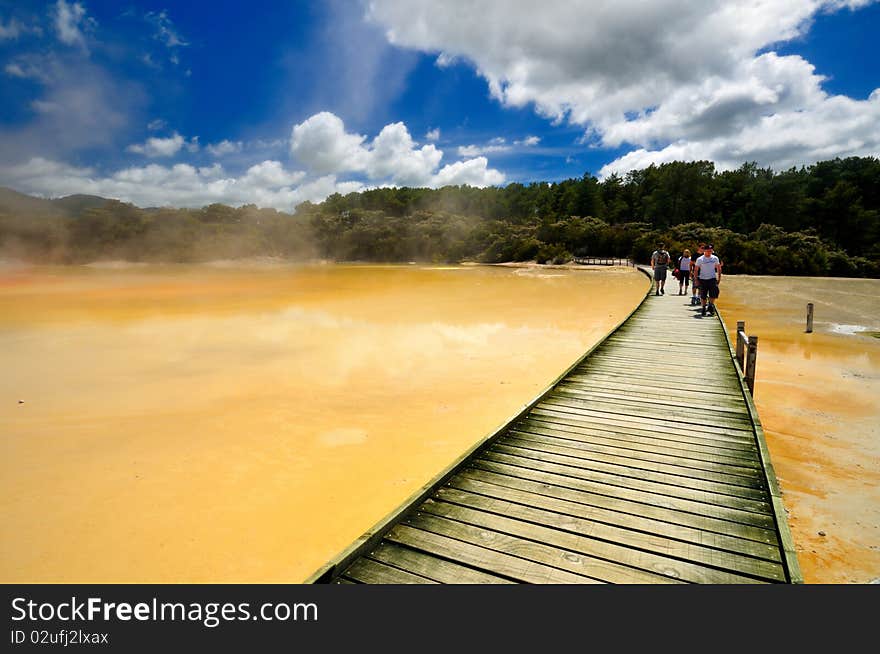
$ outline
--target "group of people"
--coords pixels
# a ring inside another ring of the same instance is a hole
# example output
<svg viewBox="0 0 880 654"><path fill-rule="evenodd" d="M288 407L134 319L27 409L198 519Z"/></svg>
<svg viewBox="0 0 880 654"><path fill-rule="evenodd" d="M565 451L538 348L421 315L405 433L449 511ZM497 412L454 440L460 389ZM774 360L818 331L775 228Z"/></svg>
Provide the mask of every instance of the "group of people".
<svg viewBox="0 0 880 654"><path fill-rule="evenodd" d="M692 260L690 249L684 249L675 266L673 275L679 280L679 295L687 295L688 287L692 287L691 306L701 305L701 316L715 316L715 302L719 295L719 286L722 275L722 263L714 251L712 244L700 243L697 249L698 257ZM669 267L672 262L671 254L665 249L665 244L660 243L651 256L651 265L656 286L655 295L665 295L665 284Z"/></svg>

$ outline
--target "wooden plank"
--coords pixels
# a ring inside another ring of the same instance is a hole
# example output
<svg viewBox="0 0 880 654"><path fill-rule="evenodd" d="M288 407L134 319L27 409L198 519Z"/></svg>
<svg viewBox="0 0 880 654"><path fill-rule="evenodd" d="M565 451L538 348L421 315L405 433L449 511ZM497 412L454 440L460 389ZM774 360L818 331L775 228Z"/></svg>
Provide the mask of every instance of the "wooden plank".
<svg viewBox="0 0 880 654"><path fill-rule="evenodd" d="M473 463L473 469L485 471L537 482L550 484L562 488L605 496L612 500L620 500L682 512L688 512L695 515L762 529L775 530L775 523L770 513L758 513L725 506L710 504L697 500L656 493L648 493L624 486L607 484L601 479L593 479L585 476L577 477L556 472L548 465L546 471L535 467L522 467L513 456L504 461L499 454L492 458L477 459Z"/></svg>
<svg viewBox="0 0 880 654"><path fill-rule="evenodd" d="M605 410L576 406L552 396L546 398L536 405L535 409L543 410L550 409L554 411L585 418L608 420L622 427L633 427L676 436L678 432L693 433L712 440L746 445L754 443L754 436L753 432L729 426L714 428L704 423L688 422L678 419L664 419L660 417L638 416L630 416L625 411Z"/></svg>
<svg viewBox="0 0 880 654"><path fill-rule="evenodd" d="M365 557L359 557L343 572L344 576L356 581L369 584L430 584L437 583L431 580L370 559Z"/></svg>
<svg viewBox="0 0 880 654"><path fill-rule="evenodd" d="M455 563L450 561L391 543L383 541L379 546L368 555L370 558L413 573L440 583L449 584L512 584L514 581Z"/></svg>
<svg viewBox="0 0 880 654"><path fill-rule="evenodd" d="M653 466L648 469L655 469L684 476L695 476L711 481L726 481L734 484L751 486L763 483L762 476L754 469L727 466L701 462L670 455L640 452L635 450L596 444L579 440L568 439L557 434L537 433L533 430L523 429L515 429L508 432L509 436L531 442L559 447L559 453L574 452L588 456L601 456L603 460L610 462L628 463L638 466Z"/></svg>
<svg viewBox="0 0 880 654"><path fill-rule="evenodd" d="M628 425L620 426L614 420L603 417L586 416L557 409L548 405L547 408L538 407L528 414L527 419L541 420L553 425L592 430L600 430L628 437L639 437L660 443L673 442L685 447L691 444L706 446L724 455L745 458L754 461L756 447L749 442L716 438L710 435L679 432L671 433L663 431L641 428Z"/></svg>
<svg viewBox="0 0 880 654"><path fill-rule="evenodd" d="M628 379L616 372L599 372L595 371L588 373L574 373L565 378L565 382L585 385L597 388L613 388L641 394L662 393L670 393L669 385L634 378ZM692 386L685 389L676 390L687 396L692 396L696 399L703 398L710 402L716 399L725 399L742 400L742 394L733 389L726 390L719 388L709 390Z"/></svg>
<svg viewBox="0 0 880 654"><path fill-rule="evenodd" d="M611 336L604 342L605 347L636 344L661 348L665 351L670 347L683 350L694 348L701 352L717 354L719 345L724 342L720 336L709 339L692 339L689 335L685 336L685 340L669 340L657 339L648 334L640 335L634 332L621 332L617 335Z"/></svg>
<svg viewBox="0 0 880 654"><path fill-rule="evenodd" d="M462 563L485 571L491 574L507 577L523 583L542 584L594 584L603 582L585 575L572 573L567 570L537 562L519 555L520 548L515 547L516 539L500 534L495 534L464 525L455 530L436 526L436 521L417 520L418 526L412 526L413 519L423 517L415 513L406 522L397 525L386 535L389 541L435 555L454 558ZM507 547L519 553L514 555L498 549ZM421 528L427 523L435 529ZM446 535L443 531L455 534L452 536ZM581 571L584 566L577 566Z"/></svg>
<svg viewBox="0 0 880 654"><path fill-rule="evenodd" d="M638 341L630 341L630 345L624 346L607 347L596 351L595 355L602 355L622 357L631 361L645 361L658 367L676 365L706 369L708 364L708 370L714 372L713 366L724 360L718 356L718 351L706 347L704 352L695 351L694 348L679 347L672 345L663 346L659 345L648 346L650 345L641 346ZM716 372L724 372L721 369Z"/></svg>
<svg viewBox="0 0 880 654"><path fill-rule="evenodd" d="M706 423L715 418L710 413L681 416L667 416L661 411L642 410L639 415L635 415L630 409L616 405L591 406L574 398L567 397L557 392L546 397L532 409L548 408L573 414L610 419L624 426L630 423L634 426L655 430L659 426L661 431L674 433L678 429L701 434L706 437L707 433L713 439L723 436L746 442L754 442L754 432L741 424L730 424L718 427Z"/></svg>
<svg viewBox="0 0 880 654"><path fill-rule="evenodd" d="M725 394L704 392L691 381L684 382L672 380L663 385L628 384L625 380L620 379L614 380L590 378L586 379L565 379L554 389L554 393L565 388L569 392L592 394L601 394L610 400L625 399L635 402L646 402L652 404L688 409L699 412L717 408L735 413L748 419L748 413L743 410L742 397L733 392Z"/></svg>
<svg viewBox="0 0 880 654"><path fill-rule="evenodd" d="M711 328L711 323L705 323L701 320L696 320L693 315L682 314L677 317L673 315L659 316L659 319L665 322L663 331L658 332L657 327L658 314L651 315L648 310L642 308L639 313L628 320L621 331L626 330L626 332L637 331L654 334L661 336L670 333L682 334L668 328L672 326L680 326L687 330L687 338L708 338L716 336ZM701 308L694 308L694 312L699 312Z"/></svg>
<svg viewBox="0 0 880 654"><path fill-rule="evenodd" d="M455 483L438 491L437 500L573 533L650 552L777 581L784 581L784 571L780 563L781 558L777 547L643 518L554 499L544 496L465 479L456 478Z"/></svg>
<svg viewBox="0 0 880 654"><path fill-rule="evenodd" d="M710 418L715 426L729 426L747 431L752 432L752 425L748 415L740 412L735 413L729 410L710 410L703 413L669 404L664 406L641 401L635 398L626 399L596 398L589 395L563 388L557 388L552 395L544 399L568 403L569 406L584 406L590 408L607 408L607 410L624 411L629 415L651 417L658 417L662 419L671 418L687 423L698 423Z"/></svg>
<svg viewBox="0 0 880 654"><path fill-rule="evenodd" d="M621 381L636 380L643 382L655 382L659 388L668 388L671 381L675 379L673 371L678 362L673 360L659 362L655 359L633 357L620 353L596 353L586 362L582 365L577 374L600 372L617 376ZM737 380L733 371L724 370L719 363L713 370L701 371L700 377L703 384L710 384L720 391L735 395L738 391L736 384ZM696 366L688 365L689 370L696 369Z"/></svg>
<svg viewBox="0 0 880 654"><path fill-rule="evenodd" d="M680 409L666 409L637 402L607 401L597 401L596 399L579 397L569 393L558 391L543 400L545 404L565 407L575 410L599 411L621 415L633 420L659 421L664 424L673 423L684 426L685 431L690 431L691 427L701 427L706 431L714 434L721 430L736 430L743 433L740 435L753 440L753 431L749 420L714 411L698 412Z"/></svg>
<svg viewBox="0 0 880 654"><path fill-rule="evenodd" d="M667 388L669 383L673 378L672 373L654 372L643 369L647 366L652 366L654 362L633 360L623 357L618 357L596 353L580 366L575 375L579 376L596 372L613 376L622 381L637 380L641 383L654 382L658 387ZM737 389L733 382L737 381L730 373L712 372L705 377L706 381L712 382L716 387L716 392L725 392L736 396ZM671 367L670 363L665 367Z"/></svg>
<svg viewBox="0 0 880 654"><path fill-rule="evenodd" d="M718 405L741 407L742 398L733 387L727 392L719 392L718 388L706 389L692 382L690 376L686 381L671 379L661 385L636 379L630 380L620 376L599 375L595 373L588 375L571 375L562 381L557 387L569 387L588 392L601 392L627 396L640 399L649 399L679 404L690 402L698 409L706 409L706 400L711 401L711 406ZM690 375L693 371L686 371Z"/></svg>
<svg viewBox="0 0 880 654"><path fill-rule="evenodd" d="M603 348L610 350L620 347L629 347L636 346L651 350L666 352L672 352L684 356L699 357L703 356L718 357L719 339L718 334L703 338L693 337L689 334L679 335L681 340L669 340L657 339L643 331L635 330L627 333L622 333L615 339L609 339L603 342Z"/></svg>
<svg viewBox="0 0 880 654"><path fill-rule="evenodd" d="M582 365L589 365L590 360L594 362L600 359L608 358L621 359L625 361L638 362L653 366L654 370L673 365L682 360L688 360L688 367L692 366L704 370L708 375L725 376L729 371L725 368L717 365L727 363L722 353L716 351L710 354L686 354L672 346L667 347L659 346L655 348L619 345L612 347L605 345L594 352L589 359L584 361ZM645 372L650 372L652 368L647 368Z"/></svg>
<svg viewBox="0 0 880 654"><path fill-rule="evenodd" d="M661 356L667 358L672 355L684 358L699 359L703 357L709 357L713 359L720 359L725 353L720 347L723 342L723 338L720 334L704 339L692 339L687 335L681 335L682 340L662 341L644 333L635 332L620 334L603 342L602 347L596 350L605 352L620 350L642 350L645 355Z"/></svg>
<svg viewBox="0 0 880 654"><path fill-rule="evenodd" d="M753 441L753 433L751 422L747 419L726 416L709 411L702 413L690 411L657 409L657 407L637 404L623 404L615 402L598 402L577 397L569 393L557 391L543 399L543 403L569 407L571 409L596 411L623 416L636 420L679 424L691 428L701 427L703 431L714 433L728 433L732 431L742 432L739 436L746 436Z"/></svg>
<svg viewBox="0 0 880 654"><path fill-rule="evenodd" d="M718 339L714 338L710 341L692 341L686 336L687 340L683 342L671 342L664 344L652 344L642 343L640 334L621 335L621 341L613 343L606 341L594 351L593 355L604 354L613 354L618 351L650 360L663 360L694 359L698 361L694 365L702 368L706 366L707 357L712 361L723 361L724 353L717 343ZM581 363L587 363L586 359Z"/></svg>
<svg viewBox="0 0 880 654"><path fill-rule="evenodd" d="M549 546L546 540L530 538L529 525L521 524L521 529L516 529L515 521L505 522L490 514L473 511L466 516L477 519L477 524L452 518L443 514L444 510L463 515L465 509L448 504L439 505L430 499L420 508L420 512L407 521L408 525L444 536L460 539L473 543L482 544L504 554L515 556L527 561L553 567L565 572L583 575L584 579L608 583L680 583L677 577L630 567L581 551L559 545ZM503 529L480 524L483 520Z"/></svg>
<svg viewBox="0 0 880 654"><path fill-rule="evenodd" d="M719 455L713 446L704 446L687 443L681 444L674 441L659 441L653 438L647 438L594 429L588 429L544 422L538 419L526 419L515 424L514 428L520 431L556 437L623 452L633 452L633 456L657 457L663 460L667 458L678 460L684 465L731 471L736 474L753 475L760 475L760 465L753 459Z"/></svg>
<svg viewBox="0 0 880 654"><path fill-rule="evenodd" d="M605 563L601 571L594 567L591 571L605 581L613 583L652 583L659 574L673 579L694 583L755 583L774 580L765 578L761 580L728 570L716 569L688 561L610 542L512 517L499 513L473 509L468 507L429 500L421 508L439 518L450 520L513 536L535 544L552 541L558 549L590 557ZM508 502L498 502L499 511L504 506L509 512L536 514L537 510L528 511L528 507L520 507ZM640 581L637 576L638 571L650 576L651 582ZM572 518L567 518L566 525L573 526L578 522ZM685 551L694 547L683 544L679 551ZM424 512L418 517L426 518ZM491 498L486 498L488 503L492 502ZM673 550L672 541L668 541Z"/></svg>
<svg viewBox="0 0 880 654"><path fill-rule="evenodd" d="M694 489L617 474L600 470L568 465L557 461L546 461L551 457L523 456L529 452L516 453L490 450L483 455L483 460L514 465L527 468L601 483L607 486L605 493L618 492L610 487L621 488L659 496L690 500L709 505L720 506L765 515L770 514L770 507L767 502L745 499L698 489Z"/></svg>
<svg viewBox="0 0 880 654"><path fill-rule="evenodd" d="M589 376L571 376L564 382L568 386L578 387L589 391L600 391L628 394L635 397L644 398L670 398L674 392L674 397L694 404L697 411L709 409L717 403L731 404L741 401L741 397L732 392L714 391L708 391L691 386L687 388L678 387L641 380L628 380L618 375L608 374L594 374Z"/></svg>
<svg viewBox="0 0 880 654"><path fill-rule="evenodd" d="M717 397L708 403L705 398L693 399L680 395L676 387L672 386L667 390L656 392L652 394L642 393L623 392L600 385L593 386L574 382L561 382L553 393L564 393L595 400L628 405L638 404L643 407L661 410L672 409L687 411L689 415L696 416L710 414L720 414L739 418L751 424L748 412L744 410L742 400L738 398Z"/></svg>
<svg viewBox="0 0 880 654"><path fill-rule="evenodd" d="M708 481L693 476L669 473L631 464L613 463L600 460L598 456L589 459L590 453L579 453L519 439L506 437L488 451L503 453L580 469L589 470L671 486L704 491L713 495L760 502L766 505L769 501L769 493L756 482L752 487L720 481Z"/></svg>
<svg viewBox="0 0 880 654"><path fill-rule="evenodd" d="M448 502L471 505L467 499L459 499L451 492L456 491L472 493L528 507L533 507L557 514L574 517L623 530L619 536L609 530L604 537L600 531L592 531L588 535L627 544L633 531L647 534L653 539L673 539L716 550L722 550L779 563L781 559L778 547L774 544L762 543L734 536L712 532L648 517L566 500L560 498L499 485L459 475L451 480L448 486L438 491L438 498ZM665 543L659 548L660 553L670 553ZM541 520L542 524L563 527L554 523ZM504 513L512 518L514 514Z"/></svg>
<svg viewBox="0 0 880 654"><path fill-rule="evenodd" d="M448 485L457 487L464 480L470 480L531 493L629 516L636 520L645 519L668 524L672 527L681 527L721 535L738 540L750 540L775 549L778 541L775 531L771 527L763 528L665 506L657 506L616 496L605 495L582 488L571 488L558 483L570 483L566 479L554 484L559 478L540 473L533 474L534 479L516 476L516 470L502 465L474 467L462 471L451 480ZM489 470L485 467L495 467L497 471Z"/></svg>

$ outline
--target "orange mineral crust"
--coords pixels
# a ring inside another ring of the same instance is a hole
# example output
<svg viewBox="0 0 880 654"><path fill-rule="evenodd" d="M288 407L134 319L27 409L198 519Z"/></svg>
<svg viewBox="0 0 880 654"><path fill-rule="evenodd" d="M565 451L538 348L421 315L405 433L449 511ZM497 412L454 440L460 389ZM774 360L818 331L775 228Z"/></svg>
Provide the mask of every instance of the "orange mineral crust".
<svg viewBox="0 0 880 654"><path fill-rule="evenodd" d="M867 583L880 578L880 370L880 280L738 276L724 276L720 305L732 340L737 320L745 320L747 333L759 336L755 398L775 470L781 487L800 566L806 583ZM807 303L814 303L814 332L806 333Z"/></svg>
<svg viewBox="0 0 880 654"><path fill-rule="evenodd" d="M630 268L559 269L463 266L224 265L10 268L0 270L0 316L2 459L2 549L0 579L5 582L299 582L361 534L482 437L506 421L635 307L647 290L647 278Z"/></svg>

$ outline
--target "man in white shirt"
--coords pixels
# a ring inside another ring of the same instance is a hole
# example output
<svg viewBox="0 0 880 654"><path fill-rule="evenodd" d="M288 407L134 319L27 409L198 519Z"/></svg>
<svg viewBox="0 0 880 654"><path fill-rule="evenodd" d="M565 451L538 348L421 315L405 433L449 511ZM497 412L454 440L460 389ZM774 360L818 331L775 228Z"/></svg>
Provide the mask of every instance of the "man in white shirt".
<svg viewBox="0 0 880 654"><path fill-rule="evenodd" d="M707 244L704 249L704 253L695 261L696 275L699 280L699 288L701 304L701 316L707 316L707 298L709 315L715 316L715 301L719 295L719 285L722 275L722 266L719 258L715 255L712 244Z"/></svg>

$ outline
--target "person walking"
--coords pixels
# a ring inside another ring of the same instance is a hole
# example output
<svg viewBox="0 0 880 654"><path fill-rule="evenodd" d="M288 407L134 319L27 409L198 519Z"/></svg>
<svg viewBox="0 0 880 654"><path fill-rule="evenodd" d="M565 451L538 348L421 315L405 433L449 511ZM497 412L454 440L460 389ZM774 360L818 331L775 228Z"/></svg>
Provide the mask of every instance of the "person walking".
<svg viewBox="0 0 880 654"><path fill-rule="evenodd" d="M722 266L718 257L714 253L712 244L706 244L703 255L697 258L695 263L696 275L699 281L699 291L702 309L701 316L707 316L707 299L708 301L708 315L715 316L715 301L719 295L719 285L722 274Z"/></svg>
<svg viewBox="0 0 880 654"><path fill-rule="evenodd" d="M690 274L692 285L691 307L700 304L700 300L698 294L699 284L699 280L697 276L697 270L695 265L691 265L691 274ZM697 258L703 255L706 244L701 242L697 248Z"/></svg>
<svg viewBox="0 0 880 654"><path fill-rule="evenodd" d="M656 287L655 295L665 295L665 284L668 266L671 260L669 252L665 250L665 244L659 243L657 249L651 254L651 265L653 270Z"/></svg>
<svg viewBox="0 0 880 654"><path fill-rule="evenodd" d="M691 253L689 249L685 249L681 257L679 258L677 267L678 271L679 289L679 295L686 295L687 293L690 279L691 257Z"/></svg>

